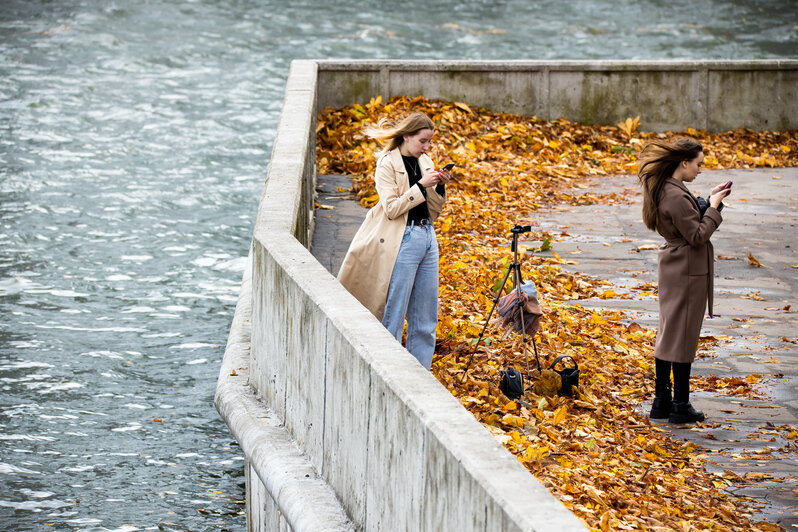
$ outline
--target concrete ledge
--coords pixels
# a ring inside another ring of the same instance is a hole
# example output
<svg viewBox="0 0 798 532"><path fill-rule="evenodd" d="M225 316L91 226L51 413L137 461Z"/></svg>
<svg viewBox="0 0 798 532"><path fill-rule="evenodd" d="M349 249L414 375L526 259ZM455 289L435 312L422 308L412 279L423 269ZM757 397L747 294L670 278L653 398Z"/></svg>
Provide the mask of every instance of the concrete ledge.
<svg viewBox="0 0 798 532"><path fill-rule="evenodd" d="M323 478L339 496L348 516L362 529L463 530L546 530L550 525L562 530L583 530L584 526L463 408L451 394L428 372L310 255L309 251L290 236L269 231L253 244L254 273L252 358L263 377L263 394L274 399L275 408Z"/></svg>
<svg viewBox="0 0 798 532"><path fill-rule="evenodd" d="M717 132L742 127L773 130L798 129L798 60L726 61L409 61L331 60L319 62L319 85L325 89L319 93L318 109L366 102L378 94L385 99L399 95L422 95L428 98L460 101L498 111L534 115L544 119L565 118L587 124L613 125L626 118L640 115L643 130L654 131L693 128Z"/></svg>
<svg viewBox="0 0 798 532"><path fill-rule="evenodd" d="M321 530L351 530L356 528L347 517L335 495L324 480L320 479L316 470L292 438L277 415L257 398L249 383L250 318L251 312L251 269L247 268L244 275L235 314L220 371L215 400L216 407L226 421L247 459L247 466L258 475L254 479L248 474L248 483L261 485L265 490L261 497L256 496L255 490L249 491L247 499L249 521L264 504L263 496L269 496L279 510L281 518L294 530L316 531ZM261 515L258 521L265 521Z"/></svg>

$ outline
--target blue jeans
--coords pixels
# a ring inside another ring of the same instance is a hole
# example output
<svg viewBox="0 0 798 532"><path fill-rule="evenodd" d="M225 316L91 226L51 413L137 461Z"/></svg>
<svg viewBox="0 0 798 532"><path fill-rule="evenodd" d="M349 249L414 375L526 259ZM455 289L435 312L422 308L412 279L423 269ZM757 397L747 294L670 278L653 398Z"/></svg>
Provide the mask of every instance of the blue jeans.
<svg viewBox="0 0 798 532"><path fill-rule="evenodd" d="M407 317L407 349L426 369L430 369L435 347L438 312L438 278L439 256L437 240L432 225L422 226L406 226L390 281L385 309L382 323L395 338L401 342L405 317Z"/></svg>

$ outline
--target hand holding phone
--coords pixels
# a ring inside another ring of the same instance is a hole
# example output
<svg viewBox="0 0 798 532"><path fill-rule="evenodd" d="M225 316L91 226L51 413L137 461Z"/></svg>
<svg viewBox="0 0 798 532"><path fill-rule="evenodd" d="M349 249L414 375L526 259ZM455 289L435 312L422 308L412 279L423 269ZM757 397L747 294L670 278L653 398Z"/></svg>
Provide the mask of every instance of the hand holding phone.
<svg viewBox="0 0 798 532"><path fill-rule="evenodd" d="M723 185L722 190L731 189L732 185L733 185L733 181L730 180Z"/></svg>

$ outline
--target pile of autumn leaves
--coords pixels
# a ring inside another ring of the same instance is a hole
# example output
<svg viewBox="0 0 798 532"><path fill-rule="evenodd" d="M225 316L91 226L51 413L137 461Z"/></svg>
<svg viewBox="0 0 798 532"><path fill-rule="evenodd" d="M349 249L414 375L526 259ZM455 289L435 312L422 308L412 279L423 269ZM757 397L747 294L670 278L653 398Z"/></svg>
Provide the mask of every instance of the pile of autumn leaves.
<svg viewBox="0 0 798 532"><path fill-rule="evenodd" d="M520 401L511 401L498 390L498 372L509 365L526 370L526 359L519 335L504 337L491 323L464 378L464 370L511 259L508 235L513 224L533 224L531 240L542 241L551 235L534 231L534 211L547 203L612 201L619 198L575 195L568 191L586 176L635 173L636 154L648 138L690 136L704 144L706 168L798 165L798 137L795 133L755 132L741 129L718 135L692 130L678 134L638 133L636 120L613 126L585 126L562 119L551 121L472 108L465 104L398 97L385 104L377 98L367 105L325 110L317 117L317 172L354 175L354 190L364 207L378 202L372 178L380 145L362 134L364 125L422 110L437 124L431 157L436 163L455 162L454 179L443 214L436 223L441 256L439 343L432 372L474 416L573 512L595 530L642 529L779 529L767 523L752 524L739 507L741 501L723 490L742 479L708 473L694 445L675 440L647 421L642 403L652 396L654 331L644 329L620 312L597 312L564 302L600 296L607 291L604 282L562 271L562 257L523 256L523 278L533 280L539 288L546 311L536 340L544 368L558 355L569 354L578 362L583 377L575 397L559 397L546 371ZM534 352L526 353L534 369Z"/></svg>

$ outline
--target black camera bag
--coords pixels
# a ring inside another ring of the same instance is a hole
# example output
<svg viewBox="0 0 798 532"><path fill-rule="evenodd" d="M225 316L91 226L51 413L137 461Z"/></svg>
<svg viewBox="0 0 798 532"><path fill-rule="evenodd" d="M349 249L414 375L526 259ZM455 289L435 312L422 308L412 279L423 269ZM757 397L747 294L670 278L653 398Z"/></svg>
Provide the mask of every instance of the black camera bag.
<svg viewBox="0 0 798 532"><path fill-rule="evenodd" d="M521 373L513 368L511 367L504 370L500 371L500 376L499 389L510 399L516 399L522 397L524 392L523 385L523 377Z"/></svg>
<svg viewBox="0 0 798 532"><path fill-rule="evenodd" d="M561 355L555 359L549 367L551 369L559 374L561 378L561 393L564 395L572 395L572 387L578 386L580 373L578 365L571 355ZM564 361L566 358L570 359L575 367L566 367ZM557 369L556 365L562 361L562 369Z"/></svg>

